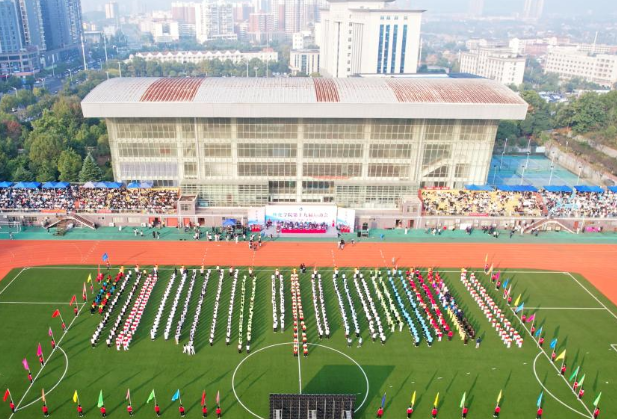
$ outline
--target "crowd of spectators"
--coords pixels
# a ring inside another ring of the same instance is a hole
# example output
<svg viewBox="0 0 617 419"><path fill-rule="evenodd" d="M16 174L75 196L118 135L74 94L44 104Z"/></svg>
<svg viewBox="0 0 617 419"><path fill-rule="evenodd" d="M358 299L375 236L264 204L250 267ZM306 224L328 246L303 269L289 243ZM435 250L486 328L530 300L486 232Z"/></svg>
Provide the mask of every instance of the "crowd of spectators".
<svg viewBox="0 0 617 419"><path fill-rule="evenodd" d="M276 227L277 231L286 230L317 230L326 231L328 228L328 224L324 222L320 223L312 222L293 222L289 221L287 222L277 222Z"/></svg>
<svg viewBox="0 0 617 419"><path fill-rule="evenodd" d="M23 210L27 211L48 210L56 210L84 212L96 212L100 211L154 213L161 214L174 212L179 195L178 190L174 189L127 189L123 188L115 189L87 188L76 186L71 186L64 189L24 189L8 188L0 189L0 210Z"/></svg>
<svg viewBox="0 0 617 419"><path fill-rule="evenodd" d="M481 191L453 190L422 190L423 209L426 215L446 216L459 215L513 216L517 215L530 216L541 216L541 209L534 193L529 192Z"/></svg>
<svg viewBox="0 0 617 419"><path fill-rule="evenodd" d="M586 193L550 192L543 190L541 194L549 216L554 217L581 217L596 218L617 217L617 194L607 191L604 193Z"/></svg>

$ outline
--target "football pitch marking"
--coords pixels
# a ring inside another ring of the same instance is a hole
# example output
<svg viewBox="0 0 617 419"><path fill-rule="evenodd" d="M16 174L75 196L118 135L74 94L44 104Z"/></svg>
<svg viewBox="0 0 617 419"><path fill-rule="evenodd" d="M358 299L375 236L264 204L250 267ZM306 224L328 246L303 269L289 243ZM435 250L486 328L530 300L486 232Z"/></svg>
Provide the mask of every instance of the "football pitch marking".
<svg viewBox="0 0 617 419"><path fill-rule="evenodd" d="M286 342L284 343L279 343L270 345L253 352L241 360L236 367L232 376L232 390L237 401L245 410L258 419L264 419L264 418L253 412L242 402L235 389L235 377L237 372L244 362L254 355L262 351L275 347L286 345L293 345L293 342ZM343 352L334 348L315 343L309 343L306 345L321 347L335 352L343 356L355 364L360 370L365 378L366 386L366 390L364 398L360 404L355 410L357 411L361 409L367 400L370 388L370 385L368 377L362 366L351 357ZM300 394L302 394L301 387L301 378L300 381ZM297 358L301 358L299 354Z"/></svg>
<svg viewBox="0 0 617 419"><path fill-rule="evenodd" d="M536 310L605 310L605 308L601 307L527 307L527 309Z"/></svg>
<svg viewBox="0 0 617 419"><path fill-rule="evenodd" d="M617 352L617 344L612 344L610 345L612 349L613 350Z"/></svg>
<svg viewBox="0 0 617 419"><path fill-rule="evenodd" d="M12 283L26 270L30 268L24 267L15 276L0 292L0 296L1 295L5 292L7 288L9 288Z"/></svg>
<svg viewBox="0 0 617 419"><path fill-rule="evenodd" d="M579 281L569 272L562 272L565 274L569 276L578 284L591 296L610 314L616 319L617 319L617 315L614 313L603 303L592 293Z"/></svg>
<svg viewBox="0 0 617 419"><path fill-rule="evenodd" d="M0 304L12 304L33 305L63 305L67 303L65 302L25 302L27 301L21 302L8 302L0 301ZM83 305L87 303L79 302L77 302L72 304Z"/></svg>
<svg viewBox="0 0 617 419"><path fill-rule="evenodd" d="M65 369L62 376L61 377L52 388L46 391L46 395L50 394L63 380L65 377L68 371L69 363L68 357L66 353L61 347L57 346L58 350L62 352L65 358ZM17 409L15 410L17 411L22 410L42 400L42 397L39 397L28 404Z"/></svg>

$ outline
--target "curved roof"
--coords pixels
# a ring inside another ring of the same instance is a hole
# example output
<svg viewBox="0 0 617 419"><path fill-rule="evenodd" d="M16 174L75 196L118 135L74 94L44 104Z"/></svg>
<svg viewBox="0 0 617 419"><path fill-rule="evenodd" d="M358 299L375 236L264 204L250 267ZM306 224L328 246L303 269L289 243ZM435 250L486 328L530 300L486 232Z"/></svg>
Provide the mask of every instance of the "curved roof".
<svg viewBox="0 0 617 419"><path fill-rule="evenodd" d="M82 102L85 117L206 117L210 116L299 117L355 117L402 118L523 119L528 106L518 95L502 84L487 79L468 79L417 77L403 78L375 78L338 79L322 78L116 78L106 81L93 90Z"/></svg>

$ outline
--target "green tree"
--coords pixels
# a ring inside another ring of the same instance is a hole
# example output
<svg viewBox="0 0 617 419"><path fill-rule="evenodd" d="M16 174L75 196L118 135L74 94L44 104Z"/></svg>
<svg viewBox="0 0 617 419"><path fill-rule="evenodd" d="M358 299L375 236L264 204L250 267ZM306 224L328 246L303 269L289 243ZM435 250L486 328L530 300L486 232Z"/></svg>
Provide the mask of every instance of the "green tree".
<svg viewBox="0 0 617 419"><path fill-rule="evenodd" d="M29 149L30 167L36 175L36 179L40 182L53 181L57 179L58 167L58 161L64 147L60 138L52 133L33 133L29 139Z"/></svg>
<svg viewBox="0 0 617 419"><path fill-rule="evenodd" d="M59 180L67 182L77 182L79 178L80 171L82 167L82 160L80 155L76 153L73 149L68 149L63 151L60 155L58 162L58 169L60 173Z"/></svg>
<svg viewBox="0 0 617 419"><path fill-rule="evenodd" d="M91 154L88 154L83 163L82 168L79 174L79 182L100 181L102 178L102 172L100 168L96 163L94 159Z"/></svg>
<svg viewBox="0 0 617 419"><path fill-rule="evenodd" d="M28 170L22 166L20 166L14 171L13 175L13 179L11 179L15 182L25 182L34 181L34 175Z"/></svg>

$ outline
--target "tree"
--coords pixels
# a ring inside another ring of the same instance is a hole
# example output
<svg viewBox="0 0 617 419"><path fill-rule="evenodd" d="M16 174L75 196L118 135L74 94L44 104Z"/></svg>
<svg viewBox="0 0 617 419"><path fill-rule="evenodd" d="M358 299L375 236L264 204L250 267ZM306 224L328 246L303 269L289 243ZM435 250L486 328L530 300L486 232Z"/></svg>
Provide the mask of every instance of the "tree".
<svg viewBox="0 0 617 419"><path fill-rule="evenodd" d="M22 166L19 166L15 171L13 174L13 179L11 179L15 182L27 182L34 181L34 175L28 170Z"/></svg>
<svg viewBox="0 0 617 419"><path fill-rule="evenodd" d="M67 182L77 182L79 178L80 171L82 167L82 160L80 156L72 149L68 149L63 151L60 155L58 162L58 169L60 173L59 180Z"/></svg>
<svg viewBox="0 0 617 419"><path fill-rule="evenodd" d="M61 139L52 133L31 133L28 143L29 148L30 168L35 172L37 181L42 182L57 180L58 165L58 161L63 149L63 145Z"/></svg>
<svg viewBox="0 0 617 419"><path fill-rule="evenodd" d="M83 163L82 168L79 174L79 181L82 182L96 181L100 181L102 177L102 172L100 168L96 163L94 159L91 154L88 154Z"/></svg>

